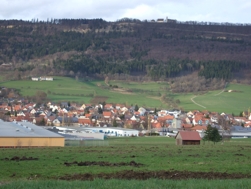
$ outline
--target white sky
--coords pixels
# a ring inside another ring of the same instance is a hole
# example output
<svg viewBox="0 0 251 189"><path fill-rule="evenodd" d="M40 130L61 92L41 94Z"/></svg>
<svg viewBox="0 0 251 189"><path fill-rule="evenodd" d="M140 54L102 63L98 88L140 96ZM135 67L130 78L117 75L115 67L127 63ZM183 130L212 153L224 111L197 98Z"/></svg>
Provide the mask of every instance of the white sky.
<svg viewBox="0 0 251 189"><path fill-rule="evenodd" d="M101 18L107 21L115 21L125 17L130 18L134 18L142 20L148 19L147 20L167 17L181 21L202 21L219 22L242 23L251 23L251 0L0 0L0 19L17 19L30 20L37 17L40 20L45 20L53 18L85 18L89 19L96 18Z"/></svg>

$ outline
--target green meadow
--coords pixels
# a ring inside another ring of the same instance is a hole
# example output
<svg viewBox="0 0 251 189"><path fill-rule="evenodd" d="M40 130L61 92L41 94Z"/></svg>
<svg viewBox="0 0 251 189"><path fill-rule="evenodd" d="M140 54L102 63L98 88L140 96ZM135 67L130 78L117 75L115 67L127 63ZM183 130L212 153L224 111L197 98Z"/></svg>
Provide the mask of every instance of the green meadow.
<svg viewBox="0 0 251 189"><path fill-rule="evenodd" d="M201 145L183 146L179 146L175 145L175 139L166 137L131 137L123 138L109 138L105 140L109 145L101 146L62 147L42 148L4 149L0 149L0 188L248 188L251 183L250 139L232 139L223 143L218 143L214 144L210 142L205 143L201 142ZM93 175L108 175L114 173L119 173L124 171L133 172L144 172L153 171L157 172L166 171L180 171L179 174L187 170L187 178L179 180L155 178L151 178L144 180L137 178L129 180L104 177L100 178L98 177L93 180L87 180ZM127 163L131 161L142 164L139 166L124 165L118 166L103 166L97 165L79 166L75 164L68 166L64 163L79 162L92 162ZM209 177L207 178L189 178L195 172L210 173L209 175L214 175L218 173L224 174L247 175L238 179L227 178L223 179ZM19 161L10 159L14 157L27 157L38 158L35 160L21 160ZM86 181L79 181L75 175L86 175ZM65 178L76 178L69 181L65 181Z"/></svg>
<svg viewBox="0 0 251 189"><path fill-rule="evenodd" d="M192 110L205 110L230 113L237 115L242 111L247 110L251 105L251 87L247 85L235 84L228 84L226 91L231 90L233 92L222 92L222 90L210 91L203 94L195 94L191 93L183 94L176 94L168 92L168 83L164 82L136 82L114 81L109 81L109 85L113 87L108 87L104 81L99 81L95 80L89 81L80 80L76 81L75 79L66 77L55 77L54 81L41 81L37 82L29 80L0 82L0 85L11 88L15 88L19 90L21 95L30 96L35 95L36 91L40 90L46 92L48 97L52 101L67 101L85 103L96 103L106 101L106 103L121 103L127 105L136 105L152 108L156 108L160 109L169 107L159 100L162 94L167 94L168 96L180 101L179 107L180 107L187 111Z"/></svg>
<svg viewBox="0 0 251 189"><path fill-rule="evenodd" d="M211 91L206 93L202 95L190 94L172 94L175 99L179 99L181 102L181 106L186 110L205 110L229 113L234 113L235 115L239 115L239 113L249 109L251 106L251 87L247 85L235 84L229 84L226 89L223 93L222 90ZM194 104L191 100L192 97L194 101L200 105L198 105ZM230 91L232 92L227 92Z"/></svg>

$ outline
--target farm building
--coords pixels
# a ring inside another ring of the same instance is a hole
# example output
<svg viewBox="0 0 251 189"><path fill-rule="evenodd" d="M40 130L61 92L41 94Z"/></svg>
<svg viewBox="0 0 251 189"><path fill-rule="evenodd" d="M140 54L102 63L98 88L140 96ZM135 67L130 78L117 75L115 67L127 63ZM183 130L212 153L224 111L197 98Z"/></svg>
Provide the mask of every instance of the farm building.
<svg viewBox="0 0 251 189"><path fill-rule="evenodd" d="M198 132L196 131L179 131L175 137L176 141L176 144L179 145L200 145L200 142L201 138Z"/></svg>
<svg viewBox="0 0 251 189"><path fill-rule="evenodd" d="M63 147L64 145L64 137L60 135L47 130L42 127L40 127L28 122L5 122L1 120L0 121L0 147L4 148L8 147L12 148L21 147L46 147L59 146Z"/></svg>

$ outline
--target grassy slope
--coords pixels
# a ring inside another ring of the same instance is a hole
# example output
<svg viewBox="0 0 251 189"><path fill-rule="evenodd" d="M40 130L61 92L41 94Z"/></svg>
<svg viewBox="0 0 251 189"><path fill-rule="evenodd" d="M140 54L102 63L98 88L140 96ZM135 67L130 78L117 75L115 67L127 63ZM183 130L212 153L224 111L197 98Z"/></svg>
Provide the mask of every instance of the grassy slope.
<svg viewBox="0 0 251 189"><path fill-rule="evenodd" d="M37 90L41 90L47 93L49 98L53 101L58 101L62 100L67 101L77 101L82 102L89 103L93 97L90 97L90 95L100 96L104 96L108 97L106 102L113 103L124 103L129 105L133 104L137 104L140 106L157 107L161 107L161 102L157 99L150 98L148 94L125 94L118 92L102 88L97 86L98 84L106 86L103 81L93 81L87 82L77 81L71 78L63 77L55 77L55 80L53 82L49 82L19 81L15 81L1 82L0 85L6 87L20 89L21 94L25 96L28 95L30 96L35 94ZM50 90L51 94L49 94Z"/></svg>
<svg viewBox="0 0 251 189"><path fill-rule="evenodd" d="M181 106L186 110L191 110L196 109L201 110L206 109L210 111L214 111L230 113L234 113L235 115L239 115L240 112L246 110L250 107L251 103L251 99L250 94L251 94L251 90L250 86L237 84L229 84L226 90L235 90L238 92L224 92L220 94L219 93L223 90L212 91L207 93L203 95L198 95L195 99L194 97L194 101L206 107L207 108L203 108L199 106L192 103L191 98L195 96L196 95L190 94L182 95L178 94L174 95L175 98L180 99L181 103Z"/></svg>
<svg viewBox="0 0 251 189"><path fill-rule="evenodd" d="M71 78L61 77L55 77L55 81L51 82L18 81L1 82L0 85L3 86L20 89L22 95L34 95L37 90L44 90L52 101L74 101L90 103L93 98L92 95L99 96L103 96L107 97L106 103L123 103L128 105L137 104L140 106L162 108L167 107L159 99L161 94L165 93L165 88L168 87L168 83L145 82L141 83L133 82L110 81L109 84L119 86L119 90L131 90L133 93L127 93L108 89L104 89L98 86L107 86L103 81L91 81L87 82L77 81ZM201 110L206 109L210 111L214 111L238 114L242 111L246 110L250 107L251 101L251 90L250 86L237 84L229 84L226 90L235 90L238 92L227 93L229 92L224 92L218 95L222 90L212 91L203 95L199 95L193 100L207 108L203 108L193 103L190 99L196 95L191 93L187 94L171 94L175 99L179 99L182 103L178 104L185 109L183 110L192 110L196 109Z"/></svg>
<svg viewBox="0 0 251 189"><path fill-rule="evenodd" d="M86 173L106 173L124 170L143 170L147 171L154 170L173 170L201 171L206 172L211 171L233 173L251 173L251 166L249 149L251 148L250 139L233 139L228 142L216 144L208 143L197 146L176 146L174 138L160 137L138 137L136 138L108 138L109 146L85 147L46 148L32 149L0 149L0 183L10 183L9 186L5 184L4 188L37 188L42 185L42 188L70 188L86 187L101 188L110 188L108 187L116 188L128 186L128 188L155 188L165 188L165 186L170 186L167 188L178 188L186 186L190 188L199 188L202 186L207 186L203 188L232 188L248 188L251 182L250 179L223 181L192 180L186 181L172 181L151 179L147 181L124 181L112 180L106 181L99 179L92 182L89 181L81 182L50 181L50 179L67 174ZM134 168L129 166L115 167L108 167L92 166L84 167L72 166L68 167L64 165L64 162L81 161L96 161L119 162L130 162L132 160L145 165L138 168ZM37 161L6 161L2 158L10 158L14 156L39 157ZM26 181L29 178L37 181ZM14 177L10 176L15 173ZM35 179L34 175L37 175Z"/></svg>

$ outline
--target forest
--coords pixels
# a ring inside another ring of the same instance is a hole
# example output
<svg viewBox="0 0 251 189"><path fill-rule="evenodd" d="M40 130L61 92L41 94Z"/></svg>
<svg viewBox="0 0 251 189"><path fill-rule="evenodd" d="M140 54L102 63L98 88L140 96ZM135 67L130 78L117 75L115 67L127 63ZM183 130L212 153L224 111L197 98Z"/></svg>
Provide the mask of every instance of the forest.
<svg viewBox="0 0 251 189"><path fill-rule="evenodd" d="M196 72L198 76L207 79L218 79L228 81L238 78L240 82L251 77L249 73L251 61L251 24L245 24L218 23L206 22L184 22L158 23L145 20L141 21L137 19L124 18L113 22L108 22L100 18L98 19L49 19L46 21L40 21L34 18L30 21L14 20L0 20L0 69L14 72L12 79L22 79L22 76L31 77L39 74L76 76L80 77L89 76L93 77L98 76L105 78L107 74L112 75L146 76L152 80L165 80L184 76Z"/></svg>

